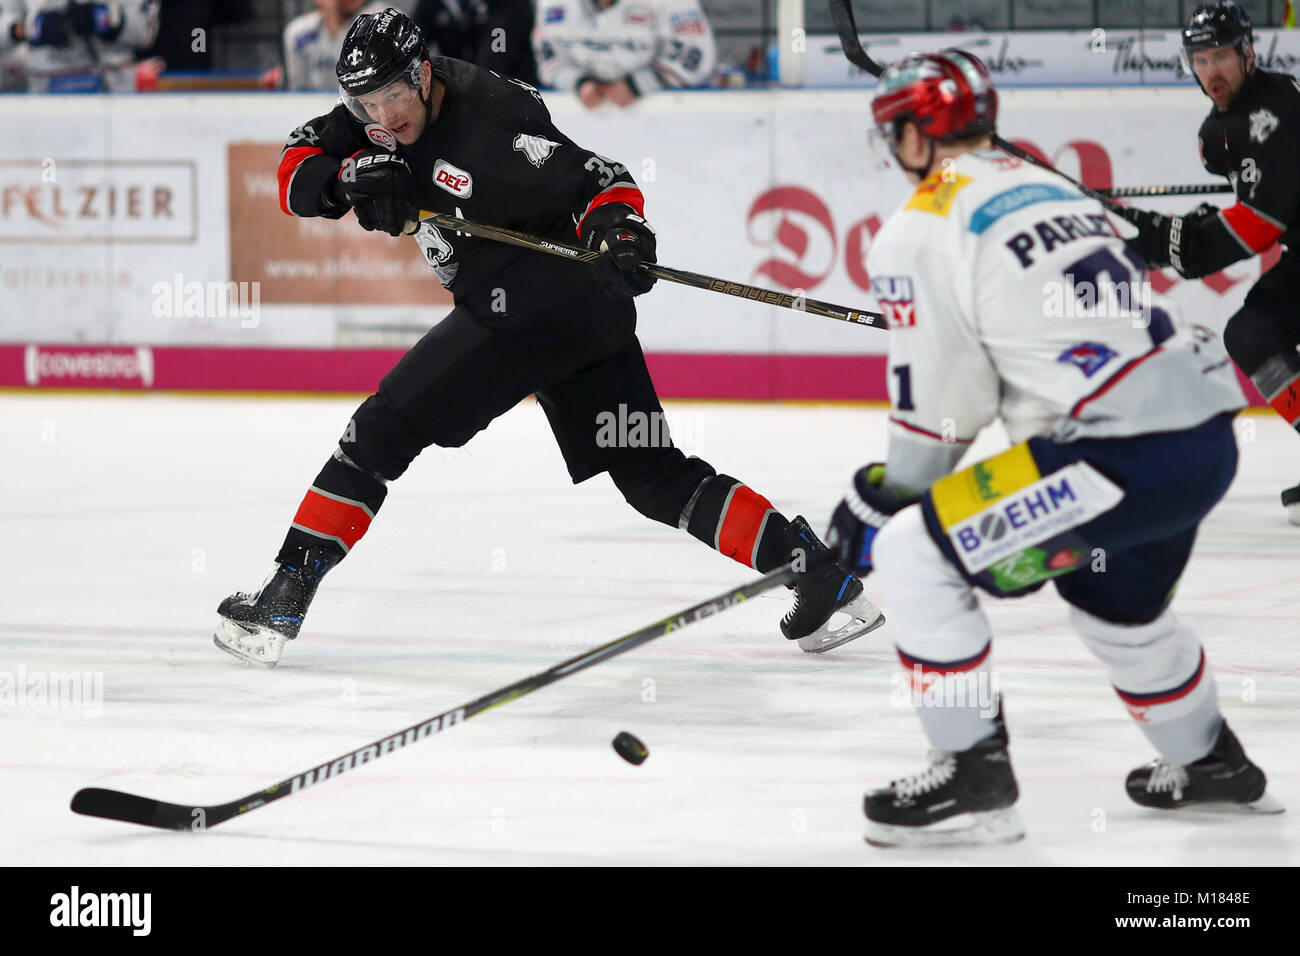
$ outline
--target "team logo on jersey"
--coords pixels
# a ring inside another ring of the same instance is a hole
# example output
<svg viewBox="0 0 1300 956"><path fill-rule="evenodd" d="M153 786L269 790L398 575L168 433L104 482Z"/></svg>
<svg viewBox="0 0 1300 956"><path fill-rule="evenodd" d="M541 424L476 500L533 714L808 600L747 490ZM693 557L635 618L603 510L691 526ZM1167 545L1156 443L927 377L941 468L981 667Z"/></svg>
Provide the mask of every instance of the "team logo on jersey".
<svg viewBox="0 0 1300 956"><path fill-rule="evenodd" d="M937 173L921 183L903 209L914 209L943 217L947 216L958 192L972 182L970 178L957 173L949 180L942 178L941 174Z"/></svg>
<svg viewBox="0 0 1300 956"><path fill-rule="evenodd" d="M459 198L467 198L471 196L473 187L471 174L443 160L439 159L434 166L432 177L435 184Z"/></svg>
<svg viewBox="0 0 1300 956"><path fill-rule="evenodd" d="M453 261L454 249L438 228L430 223L424 221L414 236L426 259L443 285L449 286L458 272L459 263ZM456 211L458 216L461 212L459 206Z"/></svg>
<svg viewBox="0 0 1300 956"><path fill-rule="evenodd" d="M540 168L551 155L555 148L561 144L557 142L548 140L540 136L521 134L517 135L513 142L514 149L521 151L535 167Z"/></svg>
<svg viewBox="0 0 1300 956"><path fill-rule="evenodd" d="M912 281L909 277L876 276L872 280L872 290L876 297L891 329L910 327L916 325L916 311Z"/></svg>
<svg viewBox="0 0 1300 956"><path fill-rule="evenodd" d="M1250 114L1249 119L1250 127L1249 136L1252 141L1262 144L1276 129L1279 124L1279 119L1274 113L1264 107Z"/></svg>
<svg viewBox="0 0 1300 956"><path fill-rule="evenodd" d="M310 124L305 124L292 132L288 138L287 145L292 146L304 142L313 145L319 143L319 137Z"/></svg>
<svg viewBox="0 0 1300 956"><path fill-rule="evenodd" d="M670 18L670 24L673 32L679 34L702 34L706 31L704 24L699 14L695 11L685 11L673 14Z"/></svg>
<svg viewBox="0 0 1300 956"><path fill-rule="evenodd" d="M395 137L391 132L378 123L369 123L364 128L365 133L370 142L394 152L397 146Z"/></svg>
<svg viewBox="0 0 1300 956"><path fill-rule="evenodd" d="M634 7L626 10L623 20L627 23L639 25L653 25L655 18L654 11L644 8L638 8Z"/></svg>
<svg viewBox="0 0 1300 956"><path fill-rule="evenodd" d="M1056 361L1067 364L1071 364L1078 368L1086 377L1090 378L1119 353L1098 342L1081 342L1065 350L1058 357Z"/></svg>

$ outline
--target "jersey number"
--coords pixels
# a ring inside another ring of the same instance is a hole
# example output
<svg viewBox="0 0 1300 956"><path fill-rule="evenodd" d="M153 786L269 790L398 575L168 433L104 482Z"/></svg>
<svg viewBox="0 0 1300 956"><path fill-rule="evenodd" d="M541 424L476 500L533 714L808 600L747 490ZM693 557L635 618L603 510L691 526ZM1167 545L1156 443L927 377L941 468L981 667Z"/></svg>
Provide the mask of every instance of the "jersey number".
<svg viewBox="0 0 1300 956"><path fill-rule="evenodd" d="M896 406L897 410L909 411L915 408L911 395L910 372L910 365L901 365L892 369L898 381L898 400Z"/></svg>
<svg viewBox="0 0 1300 956"><path fill-rule="evenodd" d="M1086 288L1096 290L1101 276L1106 275L1110 283L1134 290L1138 281L1145 281L1146 264L1132 247L1125 244L1124 255L1129 264L1122 262L1108 247L1098 250L1078 260L1064 270L1065 276L1073 278L1077 296L1082 297ZM1172 323L1167 313L1158 308L1153 308L1147 317L1147 329L1154 347L1173 335ZM1137 300L1136 292L1130 291L1131 301Z"/></svg>

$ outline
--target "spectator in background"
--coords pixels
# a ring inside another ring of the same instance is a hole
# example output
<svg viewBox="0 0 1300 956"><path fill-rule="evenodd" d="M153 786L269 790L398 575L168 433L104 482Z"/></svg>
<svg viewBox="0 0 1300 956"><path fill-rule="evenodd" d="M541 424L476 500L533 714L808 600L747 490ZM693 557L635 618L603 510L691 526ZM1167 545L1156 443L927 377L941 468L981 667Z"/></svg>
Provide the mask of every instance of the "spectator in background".
<svg viewBox="0 0 1300 956"><path fill-rule="evenodd" d="M158 29L158 0L125 0L121 2L75 2L71 0L31 0L25 3L5 0L0 11L0 46L9 47L21 42L27 46L26 64L29 90L37 92L135 91L135 48L152 45Z"/></svg>
<svg viewBox="0 0 1300 956"><path fill-rule="evenodd" d="M291 90L337 90L338 81L335 69L344 38L357 16L382 12L389 4L371 0L316 0L317 9L295 18L285 28L283 38L283 74L277 78L272 70L264 79L264 85L278 85Z"/></svg>
<svg viewBox="0 0 1300 956"><path fill-rule="evenodd" d="M505 76L516 78L534 86L539 84L531 39L534 22L533 0L418 0L412 17L434 53L463 60Z"/></svg>
<svg viewBox="0 0 1300 956"><path fill-rule="evenodd" d="M647 93L664 88L686 88L705 84L713 72L716 54L712 31L697 0L539 0L534 41L541 80L547 86L576 93L585 106L592 109L607 101L625 108Z"/></svg>
<svg viewBox="0 0 1300 956"><path fill-rule="evenodd" d="M161 0L157 38L152 45L139 51L142 60L152 57L162 57L166 70L193 72L213 70L213 27L251 21L255 17L254 0ZM203 31L196 38L195 30Z"/></svg>

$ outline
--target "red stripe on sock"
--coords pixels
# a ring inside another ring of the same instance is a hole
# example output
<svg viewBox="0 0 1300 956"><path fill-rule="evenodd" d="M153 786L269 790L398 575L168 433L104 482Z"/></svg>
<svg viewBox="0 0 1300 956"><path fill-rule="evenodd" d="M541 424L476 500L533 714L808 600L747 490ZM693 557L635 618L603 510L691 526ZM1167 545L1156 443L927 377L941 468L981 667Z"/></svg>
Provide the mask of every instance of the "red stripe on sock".
<svg viewBox="0 0 1300 956"><path fill-rule="evenodd" d="M718 538L718 549L724 555L752 568L756 540L766 514L774 509L769 501L746 486L740 485L735 490L720 528Z"/></svg>
<svg viewBox="0 0 1300 956"><path fill-rule="evenodd" d="M1300 376L1298 376L1283 387L1280 392L1270 399L1270 405L1290 424L1295 425L1300 418Z"/></svg>
<svg viewBox="0 0 1300 956"><path fill-rule="evenodd" d="M309 488L293 520L295 525L324 537L339 538L349 551L364 534L371 523L371 517L363 507L334 499Z"/></svg>

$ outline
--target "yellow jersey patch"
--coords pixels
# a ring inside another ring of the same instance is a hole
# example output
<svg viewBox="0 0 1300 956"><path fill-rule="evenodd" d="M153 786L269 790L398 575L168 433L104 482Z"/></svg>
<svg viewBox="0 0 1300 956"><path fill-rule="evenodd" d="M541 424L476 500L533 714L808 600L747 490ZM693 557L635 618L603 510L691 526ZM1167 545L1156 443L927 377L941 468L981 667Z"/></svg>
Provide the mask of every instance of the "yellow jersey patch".
<svg viewBox="0 0 1300 956"><path fill-rule="evenodd" d="M951 206L958 192L972 182L971 178L958 174L949 180L944 180L942 171L938 171L921 182L904 208L909 210L914 209L944 217L948 215Z"/></svg>
<svg viewBox="0 0 1300 956"><path fill-rule="evenodd" d="M998 500L1014 493L1040 479L1041 475L1026 443L1022 442L1004 452L938 480L931 488L931 498L941 525L946 530L982 511Z"/></svg>

